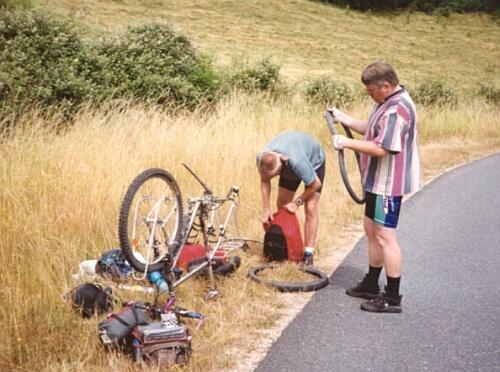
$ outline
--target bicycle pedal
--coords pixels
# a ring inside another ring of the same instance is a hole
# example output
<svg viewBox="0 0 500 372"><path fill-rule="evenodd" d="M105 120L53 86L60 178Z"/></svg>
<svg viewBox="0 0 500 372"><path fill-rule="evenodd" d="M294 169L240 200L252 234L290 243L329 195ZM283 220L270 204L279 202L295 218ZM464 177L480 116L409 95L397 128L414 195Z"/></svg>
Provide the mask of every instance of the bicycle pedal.
<svg viewBox="0 0 500 372"><path fill-rule="evenodd" d="M212 291L208 291L204 298L206 302L207 301L212 300L220 295L220 292L216 290L210 290Z"/></svg>

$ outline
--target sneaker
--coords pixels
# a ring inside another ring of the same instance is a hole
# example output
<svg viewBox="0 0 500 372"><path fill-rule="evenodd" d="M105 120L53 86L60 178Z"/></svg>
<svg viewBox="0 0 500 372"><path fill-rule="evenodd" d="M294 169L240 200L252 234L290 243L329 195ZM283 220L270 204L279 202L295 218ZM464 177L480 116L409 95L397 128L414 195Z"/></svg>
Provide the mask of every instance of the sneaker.
<svg viewBox="0 0 500 372"><path fill-rule="evenodd" d="M361 309L365 311L371 312L384 313L402 313L402 308L401 303L402 295L398 299L394 299L390 297L385 293L381 293L371 300L367 302L361 304Z"/></svg>
<svg viewBox="0 0 500 372"><path fill-rule="evenodd" d="M370 300L375 298L380 292L378 284L374 285L368 283L367 279L369 275L365 275L364 279L360 282L354 287L346 289L346 294L350 296L355 297L362 298Z"/></svg>
<svg viewBox="0 0 500 372"><path fill-rule="evenodd" d="M304 256L304 264L308 266L311 265L312 267L313 263L313 254L309 253L305 253Z"/></svg>

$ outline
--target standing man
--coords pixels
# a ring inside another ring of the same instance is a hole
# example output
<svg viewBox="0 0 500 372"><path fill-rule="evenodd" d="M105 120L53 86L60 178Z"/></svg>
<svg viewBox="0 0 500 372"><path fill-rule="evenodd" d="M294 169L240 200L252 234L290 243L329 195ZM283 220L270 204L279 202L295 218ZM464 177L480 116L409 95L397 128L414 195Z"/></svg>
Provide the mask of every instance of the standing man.
<svg viewBox="0 0 500 372"><path fill-rule="evenodd" d="M399 80L393 67L388 63L377 61L366 67L362 73L361 79L368 93L376 103L367 121L356 119L335 108L329 109L340 122L364 136L363 140L350 139L342 135L332 136L333 146L338 150L344 148L360 152L362 180L366 194L366 203L364 227L368 240L368 252L369 270L363 280L356 286L345 291L348 295L371 300L360 305L363 310L373 312L400 313L402 309L399 291L402 266L402 254L397 240L396 229L403 195L414 192L421 186L416 113L414 103L405 88L399 84ZM387 276L387 285L384 293L379 293L378 279L383 266Z"/></svg>
<svg viewBox="0 0 500 372"><path fill-rule="evenodd" d="M261 189L263 204L261 219L263 223L271 222L273 214L270 205L271 183L272 178L279 175L279 187L277 201L277 208L285 208L293 214L300 206L305 205L305 226L304 230L305 244L305 251L304 260L307 265L313 265L314 246L317 234L319 214L318 216L318 207L325 171L325 154L319 143L313 138L304 132L290 131L281 134L274 138L257 156L257 165L261 180ZM304 191L296 198L295 194L301 182L305 185Z"/></svg>

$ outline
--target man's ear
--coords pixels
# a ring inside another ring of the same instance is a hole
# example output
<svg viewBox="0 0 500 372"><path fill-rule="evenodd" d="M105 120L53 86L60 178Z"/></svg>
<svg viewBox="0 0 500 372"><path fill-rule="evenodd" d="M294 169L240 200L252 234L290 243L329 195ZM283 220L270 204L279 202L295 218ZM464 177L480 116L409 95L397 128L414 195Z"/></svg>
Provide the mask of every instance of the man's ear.
<svg viewBox="0 0 500 372"><path fill-rule="evenodd" d="M280 159L284 161L287 161L289 159L288 155L280 154Z"/></svg>

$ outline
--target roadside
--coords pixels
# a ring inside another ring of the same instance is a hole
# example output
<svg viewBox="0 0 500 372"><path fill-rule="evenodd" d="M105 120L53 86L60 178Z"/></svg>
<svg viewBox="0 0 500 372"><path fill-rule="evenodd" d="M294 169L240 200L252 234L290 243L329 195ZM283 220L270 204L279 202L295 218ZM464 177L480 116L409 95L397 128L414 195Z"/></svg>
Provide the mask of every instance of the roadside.
<svg viewBox="0 0 500 372"><path fill-rule="evenodd" d="M230 369L238 372L253 371L265 356L273 344L292 321L303 309L313 297L314 293L279 294L282 298L284 305L279 319L272 327L261 333L259 339L252 342L248 350L238 352L241 357L236 367ZM500 151L499 145L483 152L479 143L469 144L466 151L461 151L457 157L451 157L441 156L445 148L452 152L457 149L437 143L422 146L424 177L424 189L438 177L470 162L483 158ZM322 255L316 259L316 265L330 276L352 250L357 242L363 237L364 233L362 226L359 222L343 228L338 238L330 248L324 251ZM418 192L406 198L404 202L408 202ZM454 160L461 160L455 163Z"/></svg>

